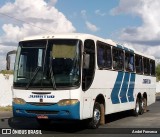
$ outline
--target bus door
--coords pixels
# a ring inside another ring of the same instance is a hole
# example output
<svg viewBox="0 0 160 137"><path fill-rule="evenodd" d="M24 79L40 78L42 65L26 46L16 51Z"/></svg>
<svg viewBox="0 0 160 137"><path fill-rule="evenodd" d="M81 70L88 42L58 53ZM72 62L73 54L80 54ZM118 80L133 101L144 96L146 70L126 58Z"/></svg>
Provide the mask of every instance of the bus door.
<svg viewBox="0 0 160 137"><path fill-rule="evenodd" d="M94 78L95 68L95 45L93 40L85 40L84 44L83 61L82 79L82 90L84 91L83 106L83 118L86 118L91 117L91 103L92 93L89 92L93 92L89 90L91 89L89 89L92 84Z"/></svg>

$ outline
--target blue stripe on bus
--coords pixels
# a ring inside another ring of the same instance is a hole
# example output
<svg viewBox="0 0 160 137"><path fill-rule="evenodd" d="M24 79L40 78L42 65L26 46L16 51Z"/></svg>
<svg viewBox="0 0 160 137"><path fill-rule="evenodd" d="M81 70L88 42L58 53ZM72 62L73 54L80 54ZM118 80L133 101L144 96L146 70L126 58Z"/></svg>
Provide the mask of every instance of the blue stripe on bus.
<svg viewBox="0 0 160 137"><path fill-rule="evenodd" d="M112 104L116 104L120 103L119 97L118 96L122 81L123 75L125 73L121 72L118 72L118 74L113 88L111 94L111 98Z"/></svg>
<svg viewBox="0 0 160 137"><path fill-rule="evenodd" d="M133 93L134 93L135 79L135 74L133 73L131 73L130 84L129 83L128 96L127 94L129 102L133 102L134 101L134 97Z"/></svg>
<svg viewBox="0 0 160 137"><path fill-rule="evenodd" d="M127 96L126 95L128 87L129 77L130 76L128 72L126 72L124 77L122 86L120 94L121 99L120 97L121 101L121 103L123 103L127 102Z"/></svg>

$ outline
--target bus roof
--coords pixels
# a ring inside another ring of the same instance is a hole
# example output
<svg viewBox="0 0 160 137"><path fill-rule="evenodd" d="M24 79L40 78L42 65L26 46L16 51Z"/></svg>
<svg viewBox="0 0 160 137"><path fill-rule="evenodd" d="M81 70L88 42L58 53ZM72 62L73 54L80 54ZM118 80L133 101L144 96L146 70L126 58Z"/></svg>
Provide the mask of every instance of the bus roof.
<svg viewBox="0 0 160 137"><path fill-rule="evenodd" d="M78 33L56 33L58 34L54 33L56 34L51 34L39 35L27 37L22 39L21 41L35 40L42 39L79 39L83 40L88 39L92 39L96 41L100 41L116 47L123 49L126 51L129 51L142 56L153 59L154 61L155 59L155 57L147 55L144 54L139 52L134 49L129 47L129 46L121 44L118 43L110 39L104 39L97 36L91 35L92 34Z"/></svg>

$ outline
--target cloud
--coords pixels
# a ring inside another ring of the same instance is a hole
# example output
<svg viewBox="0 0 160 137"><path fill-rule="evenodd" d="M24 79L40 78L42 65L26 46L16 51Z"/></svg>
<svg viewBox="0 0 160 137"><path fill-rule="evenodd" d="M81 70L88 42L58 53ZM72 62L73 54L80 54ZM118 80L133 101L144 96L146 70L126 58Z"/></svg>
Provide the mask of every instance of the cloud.
<svg viewBox="0 0 160 137"><path fill-rule="evenodd" d="M118 7L113 8L110 12L112 15L118 15L122 13L131 14L129 13L136 14L134 13L138 14L138 12L142 6L143 3L141 3L145 0L134 1L136 0L128 0L130 1L126 0L120 0Z"/></svg>
<svg viewBox="0 0 160 137"><path fill-rule="evenodd" d="M7 47L1 44L0 45L0 63L1 61L0 66L0 70L5 68L6 64L6 53L9 51L14 50L17 48L13 46L9 46ZM12 69L13 67L13 60L12 62Z"/></svg>
<svg viewBox="0 0 160 137"><path fill-rule="evenodd" d="M4 33L0 35L0 42L2 47L3 45L4 52L6 52L10 49L7 47L11 46L15 48L17 44L20 39L26 36L44 34L55 33L59 33L64 32L62 33L71 32L75 32L76 30L75 28L70 21L66 18L64 14L59 11L53 6L56 4L57 0L49 0L48 2L44 0L16 0L13 2L9 2L4 5L3 4L0 8L0 13L3 13L5 18L3 18L4 22L1 27ZM5 68L3 64L0 68ZM3 58L5 58L4 55ZM1 57L1 52L0 55Z"/></svg>
<svg viewBox="0 0 160 137"><path fill-rule="evenodd" d="M49 3L49 5L55 5L57 2L57 0L50 0Z"/></svg>
<svg viewBox="0 0 160 137"><path fill-rule="evenodd" d="M86 10L81 10L81 16L85 19L87 19Z"/></svg>
<svg viewBox="0 0 160 137"><path fill-rule="evenodd" d="M160 48L160 44L159 44L155 46L149 46L141 44L133 43L129 42L125 43L128 44L126 45L134 49L139 52L143 53L147 55L151 55L155 57L156 59L160 59L160 53L159 55Z"/></svg>
<svg viewBox="0 0 160 137"><path fill-rule="evenodd" d="M160 13L160 1L158 0L153 0L155 1L149 0L137 0L139 1L131 0L120 0L119 6L113 9L112 8L111 14L115 16L119 14L127 14L141 18L142 22L142 25L137 27L131 27L123 28L119 33L119 40L128 42L129 43L133 45L136 49L138 46L142 53L144 51L146 54L153 55L160 58L160 54L158 54L156 48L159 49L160 45Z"/></svg>
<svg viewBox="0 0 160 137"><path fill-rule="evenodd" d="M92 32L97 32L99 29L96 25L92 24L89 20L88 22L87 11L85 10L81 10L81 15L85 22L85 24L88 30Z"/></svg>
<svg viewBox="0 0 160 137"><path fill-rule="evenodd" d="M105 16L106 14L107 13L102 13L99 9L95 11L95 14L101 16Z"/></svg>
<svg viewBox="0 0 160 137"><path fill-rule="evenodd" d="M87 21L86 20L86 25L89 30L93 32L95 32L99 30L98 26L97 28L96 25L93 24Z"/></svg>

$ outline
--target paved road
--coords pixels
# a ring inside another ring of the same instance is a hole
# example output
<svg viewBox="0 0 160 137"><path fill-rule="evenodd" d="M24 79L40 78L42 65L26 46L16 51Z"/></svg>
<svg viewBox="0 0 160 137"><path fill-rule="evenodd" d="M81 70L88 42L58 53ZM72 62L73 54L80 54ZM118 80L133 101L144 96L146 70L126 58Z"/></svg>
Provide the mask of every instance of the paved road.
<svg viewBox="0 0 160 137"><path fill-rule="evenodd" d="M86 134L90 136L88 133L96 135L101 134L105 136L107 134L102 134L105 133L111 133L116 135L114 136L119 136L119 134L124 134L128 132L126 131L130 132L134 129L139 130L147 128L159 128L158 130L160 133L160 96L158 96L156 101L157 102L148 107L148 112L138 116L139 117L135 117L131 115L130 111L122 112L119 113L106 116L106 124L95 130L87 129L83 126L83 122L70 122L62 121L59 123L54 122L48 127L46 127L42 129L38 124L35 119L19 118L13 118L11 112L0 112L0 128L4 128L23 129L41 129L42 133L46 133L58 135L63 134L61 135L68 134L64 136L70 136L69 134L71 134L75 136L80 135L78 136L82 136L82 134ZM139 134L135 136L137 137L141 134ZM122 135L124 137L129 135ZM155 136L158 137L160 134ZM142 134L145 136L147 135Z"/></svg>

